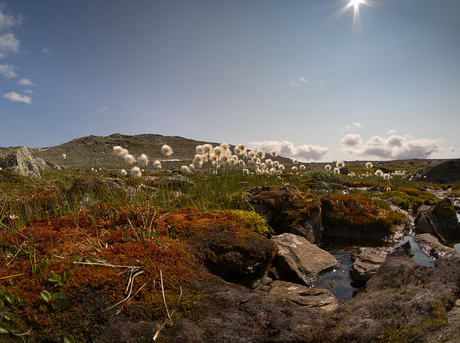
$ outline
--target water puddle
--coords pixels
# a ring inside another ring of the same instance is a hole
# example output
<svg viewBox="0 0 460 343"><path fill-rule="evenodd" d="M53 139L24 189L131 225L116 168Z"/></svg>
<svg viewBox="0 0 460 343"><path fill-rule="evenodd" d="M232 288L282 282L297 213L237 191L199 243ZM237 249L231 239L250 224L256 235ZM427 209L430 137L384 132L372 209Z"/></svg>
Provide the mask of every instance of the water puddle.
<svg viewBox="0 0 460 343"><path fill-rule="evenodd" d="M363 242L348 242L341 240L340 242L324 239L320 247L332 254L335 258L341 262L341 267L335 270L330 271L322 275L319 280L314 286L316 288L328 289L336 298L345 302L349 300L360 291L364 285L355 283L351 277L350 272L352 265L352 256L357 254L360 247L382 247L381 242L375 242L369 241L363 244ZM434 259L426 255L418 248L418 244L413 240L413 235L404 236L402 240L385 246L397 247L409 241L411 245L411 249L414 256L411 258L420 265L428 267L434 267ZM460 254L460 243L455 246Z"/></svg>

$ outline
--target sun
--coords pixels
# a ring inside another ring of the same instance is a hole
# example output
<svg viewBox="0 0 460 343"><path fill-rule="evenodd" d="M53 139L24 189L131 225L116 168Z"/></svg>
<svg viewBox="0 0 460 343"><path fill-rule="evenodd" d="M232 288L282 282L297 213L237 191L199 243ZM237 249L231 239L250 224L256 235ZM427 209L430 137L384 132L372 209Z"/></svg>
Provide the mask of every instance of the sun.
<svg viewBox="0 0 460 343"><path fill-rule="evenodd" d="M350 2L350 6L354 6L356 8L360 5L358 4L364 3L364 0L351 0Z"/></svg>

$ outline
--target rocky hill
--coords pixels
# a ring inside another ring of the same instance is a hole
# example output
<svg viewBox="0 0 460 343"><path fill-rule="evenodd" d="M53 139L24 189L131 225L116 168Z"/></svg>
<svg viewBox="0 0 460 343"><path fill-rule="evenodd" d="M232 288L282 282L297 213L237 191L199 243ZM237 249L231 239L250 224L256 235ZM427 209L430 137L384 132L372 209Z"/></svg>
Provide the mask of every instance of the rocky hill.
<svg viewBox="0 0 460 343"><path fill-rule="evenodd" d="M174 136L165 136L156 134L126 135L117 133L106 137L93 135L76 139L58 146L43 148L27 148L35 157L39 157L47 161L66 168L100 168L111 169L120 167L120 160L113 153L113 147L118 145L124 148L128 149L129 153L137 157L142 154L146 154L150 161L158 159L164 162L165 158L161 153L161 147L165 144L169 145L173 150L173 155L168 158L172 166L189 165L196 153L196 146L208 143L215 146L221 143L200 141ZM16 149L14 146L9 148L0 148L0 158L4 158L8 153ZM288 164L293 163L291 159L278 156L272 160L277 160L283 164ZM62 158L64 153L67 159ZM232 150L235 146L231 146Z"/></svg>
<svg viewBox="0 0 460 343"><path fill-rule="evenodd" d="M120 160L113 155L113 146L118 145L129 150L129 153L136 157L145 153L151 161L158 159L164 162L165 158L161 153L161 147L165 144L171 146L174 152L169 159L169 165L177 167L190 164L195 154L196 146L208 143L214 146L218 145L222 142L211 142L199 141L176 136L166 136L155 134L125 135L116 133L106 137L93 135L72 140L66 143L57 146L44 148L28 148L33 155L65 168L81 168L86 169L93 168L116 169L120 167ZM412 160L378 161L371 161L375 164L390 165L395 164L436 165L446 160L438 159L410 159ZM327 164L335 164L329 160L324 162L310 162L306 164L307 169L322 168ZM275 160L288 167L292 164L292 159L278 156L270 159ZM10 152L14 151L17 147L0 147L0 160ZM362 165L364 161L346 161L346 166ZM64 153L67 158L63 158Z"/></svg>

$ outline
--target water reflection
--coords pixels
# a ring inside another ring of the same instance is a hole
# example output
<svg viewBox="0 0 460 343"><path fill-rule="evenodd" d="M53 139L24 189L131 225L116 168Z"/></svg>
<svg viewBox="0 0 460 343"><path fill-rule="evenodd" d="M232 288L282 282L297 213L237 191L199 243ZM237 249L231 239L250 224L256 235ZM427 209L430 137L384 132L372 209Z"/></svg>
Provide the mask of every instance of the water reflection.
<svg viewBox="0 0 460 343"><path fill-rule="evenodd" d="M360 242L355 239L330 239L324 238L320 247L332 254L335 258L341 262L341 267L335 270L330 271L322 275L314 287L327 289L336 296L337 300L348 301L360 291L364 285L355 283L351 277L350 272L352 265L352 257L358 254L359 247L382 247L381 241L362 241ZM412 235L409 236L404 236L401 242L387 244L386 246L390 246L397 247L409 241L411 245L413 255L412 259L421 266L434 267L434 259L426 255L419 249L418 245L414 240ZM460 243L455 246L456 249L460 249Z"/></svg>

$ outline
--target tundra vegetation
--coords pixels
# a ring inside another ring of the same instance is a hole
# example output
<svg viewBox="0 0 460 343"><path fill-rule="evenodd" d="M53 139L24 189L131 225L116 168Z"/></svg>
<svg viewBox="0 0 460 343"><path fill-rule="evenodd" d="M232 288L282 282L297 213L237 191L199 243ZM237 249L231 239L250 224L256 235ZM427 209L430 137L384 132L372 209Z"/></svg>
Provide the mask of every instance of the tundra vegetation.
<svg viewBox="0 0 460 343"><path fill-rule="evenodd" d="M40 179L33 179L0 170L0 342L60 342L91 341L91 336L98 334L98 326L116 316L120 316L120 328L127 320L168 322L177 318L191 318L196 315L194 306L204 294L190 286L194 280L219 281L205 262L218 260L218 251L199 242L222 231L239 239L240 245L256 241L262 247L273 232L262 215L254 212L247 199L247 191L255 187L291 185L305 199L312 199L323 204L323 221L335 225L364 226L373 230L392 230L394 225L402 222L404 216L390 208L391 203L413 213L422 204L429 205L437 203L434 195L424 189L437 186L408 180L407 175L421 166L403 165L387 174L369 164L349 168L349 174L340 174L343 162L322 169L311 169L295 160L290 167L275 161L277 152L248 151L242 143L232 152L227 144L198 146L192 160L180 169L185 176L194 182L194 186L179 186L166 182L152 185L153 176L164 178L172 174L170 165L174 147L164 146L157 156L132 156L125 147L114 147L114 159L119 159L120 168L116 171L102 171L43 170ZM460 184L452 186L452 192L459 190ZM162 336L159 330L155 334L155 339ZM160 161L162 153L167 159Z"/></svg>

